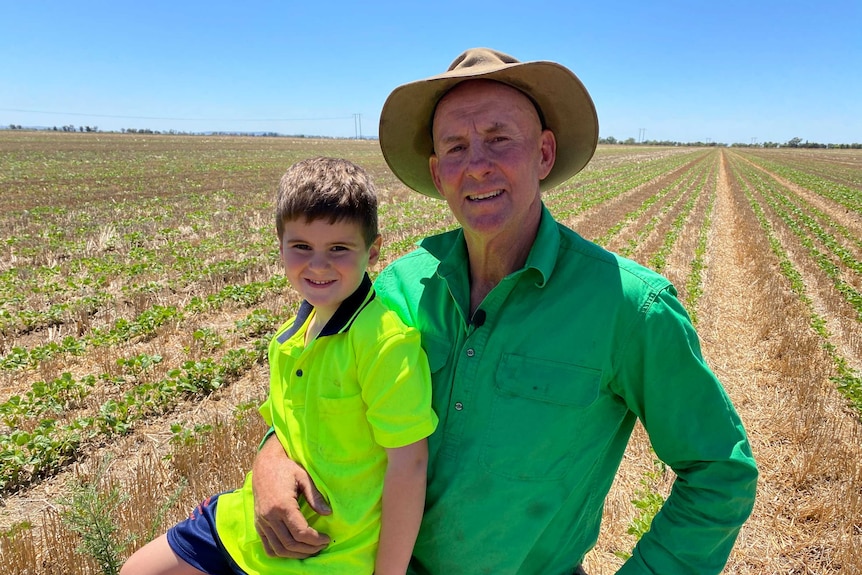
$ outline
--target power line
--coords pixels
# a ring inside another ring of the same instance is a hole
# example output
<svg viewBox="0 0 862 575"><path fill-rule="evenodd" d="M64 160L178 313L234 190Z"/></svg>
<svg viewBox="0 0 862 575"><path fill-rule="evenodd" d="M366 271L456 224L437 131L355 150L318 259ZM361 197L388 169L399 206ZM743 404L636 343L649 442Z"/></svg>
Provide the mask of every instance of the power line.
<svg viewBox="0 0 862 575"><path fill-rule="evenodd" d="M252 122L282 122L305 121L325 121L355 119L356 115L340 117L308 118L192 118L170 117L144 116L117 115L74 112L63 112L36 110L9 108L0 108L0 111L11 112L31 113L55 115L80 116L120 119L149 120L188 121L207 121Z"/></svg>

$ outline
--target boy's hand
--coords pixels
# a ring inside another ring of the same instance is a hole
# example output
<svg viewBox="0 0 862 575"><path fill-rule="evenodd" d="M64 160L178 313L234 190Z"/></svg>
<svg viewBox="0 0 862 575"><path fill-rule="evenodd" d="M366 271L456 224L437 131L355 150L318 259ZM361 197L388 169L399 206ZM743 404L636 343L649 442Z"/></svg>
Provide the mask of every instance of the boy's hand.
<svg viewBox="0 0 862 575"><path fill-rule="evenodd" d="M300 496L304 496L312 508L321 515L329 515L331 510L307 473L300 465L288 458L277 438L271 436L259 451L253 464L252 483L255 512L255 526L267 553L271 556L303 559L316 554L323 550L330 542L330 537L311 528L300 510L298 500Z"/></svg>

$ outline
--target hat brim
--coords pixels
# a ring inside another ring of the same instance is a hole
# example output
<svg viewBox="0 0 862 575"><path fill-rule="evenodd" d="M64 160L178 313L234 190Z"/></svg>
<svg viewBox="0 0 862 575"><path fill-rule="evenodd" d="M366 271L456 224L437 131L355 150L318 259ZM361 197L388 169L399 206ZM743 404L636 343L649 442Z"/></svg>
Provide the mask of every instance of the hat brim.
<svg viewBox="0 0 862 575"><path fill-rule="evenodd" d="M553 168L540 185L543 191L564 182L584 168L594 154L598 140L598 119L592 99L580 80L568 69L556 63L547 61L511 63L483 73L468 69L450 71L440 75L402 85L394 90L386 100L381 113L379 129L379 141L384 158L395 175L410 188L430 197L440 198L430 173L429 160L434 151L431 131L432 115L439 99L460 82L476 79L495 80L509 85L525 93L538 105L545 120L545 126L554 133L557 144L557 154Z"/></svg>

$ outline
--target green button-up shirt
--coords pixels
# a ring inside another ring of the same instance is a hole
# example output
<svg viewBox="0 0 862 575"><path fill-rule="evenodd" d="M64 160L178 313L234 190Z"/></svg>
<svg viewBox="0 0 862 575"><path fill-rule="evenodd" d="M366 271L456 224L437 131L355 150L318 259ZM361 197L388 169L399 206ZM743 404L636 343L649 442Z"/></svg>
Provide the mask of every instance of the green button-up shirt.
<svg viewBox="0 0 862 575"><path fill-rule="evenodd" d="M471 319L469 312L468 256L461 229L425 239L418 249L385 268L376 281L377 294L409 324L419 328L432 370L433 406L441 422L429 441L430 459L426 510L411 566L411 573L445 575L464 573L519 574L570 574L596 542L604 503L637 417L643 422L657 455L679 475L671 494L620 573L719 573L753 504L757 471L741 421L721 385L702 358L697 336L670 283L658 274L603 249L559 224L544 207L538 235L524 268L506 277L489 293Z"/></svg>

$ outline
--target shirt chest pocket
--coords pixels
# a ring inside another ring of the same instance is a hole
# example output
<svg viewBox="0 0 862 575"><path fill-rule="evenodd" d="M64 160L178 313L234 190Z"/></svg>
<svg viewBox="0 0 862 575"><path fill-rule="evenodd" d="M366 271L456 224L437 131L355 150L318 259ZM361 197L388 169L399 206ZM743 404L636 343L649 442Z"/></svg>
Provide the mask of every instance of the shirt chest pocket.
<svg viewBox="0 0 862 575"><path fill-rule="evenodd" d="M490 417L483 443L482 462L493 473L518 480L549 481L560 479L570 471L578 456L575 445L584 439L579 436L579 422L587 410L598 399L602 371L575 365L510 354L504 356L496 371Z"/></svg>
<svg viewBox="0 0 862 575"><path fill-rule="evenodd" d="M350 397L332 398L319 397L316 401L317 416L312 415L310 408L309 442L313 451L312 457L317 456L331 462L345 463L365 459L376 447L372 432L366 418L366 407L360 395Z"/></svg>

